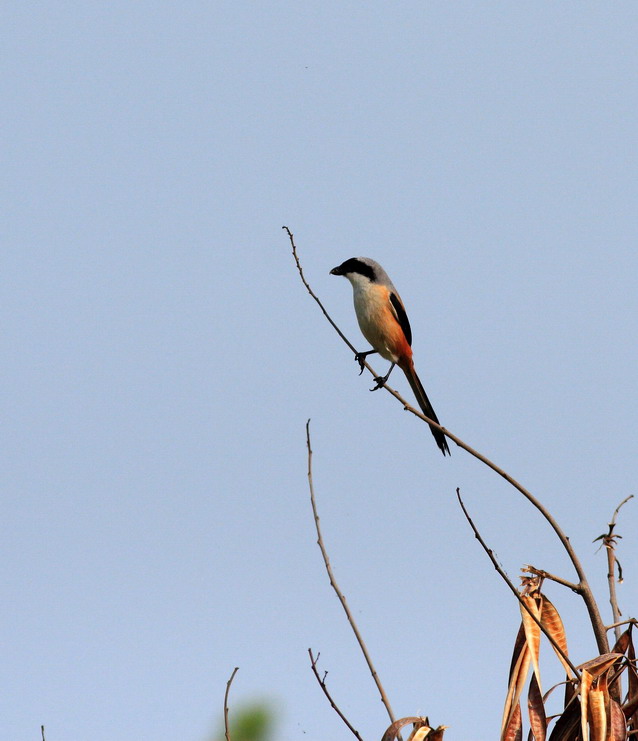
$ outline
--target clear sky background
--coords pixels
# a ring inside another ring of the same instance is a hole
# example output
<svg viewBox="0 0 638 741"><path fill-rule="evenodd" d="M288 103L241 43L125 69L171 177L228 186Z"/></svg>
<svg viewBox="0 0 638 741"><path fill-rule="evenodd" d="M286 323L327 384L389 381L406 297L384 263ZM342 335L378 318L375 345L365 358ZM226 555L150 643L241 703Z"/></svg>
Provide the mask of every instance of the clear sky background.
<svg viewBox="0 0 638 741"><path fill-rule="evenodd" d="M362 349L348 282L327 272L348 257L363 255L380 260L401 292L412 323L416 366L442 423L524 483L552 510L574 542L609 620L605 559L593 543L623 497L636 492L638 204L638 7L635 2L229 2L29 2L6 2L2 14L2 428L0 740L36 739L44 723L49 741L204 741L219 725L226 679L238 665L230 707L265 697L279 708L279 741L349 738L309 671L307 648L319 651L333 695L366 740L380 738L388 720L327 579L315 541L306 480L305 421L312 417L316 495L331 559L398 715L428 714L453 740L497 737L519 608L472 536L454 497L459 486L478 526L513 579L526 562L574 579L574 574L548 528L520 495L452 444L452 458L443 459L427 428L364 377L298 281L282 224L293 229L309 280L345 332ZM638 610L638 500L622 510L620 558L626 570L619 603L628 616ZM546 591L563 614L576 664L597 652L583 606L572 593L550 584ZM392 380L408 397L407 383L396 372ZM561 674L546 650L546 669Z"/></svg>

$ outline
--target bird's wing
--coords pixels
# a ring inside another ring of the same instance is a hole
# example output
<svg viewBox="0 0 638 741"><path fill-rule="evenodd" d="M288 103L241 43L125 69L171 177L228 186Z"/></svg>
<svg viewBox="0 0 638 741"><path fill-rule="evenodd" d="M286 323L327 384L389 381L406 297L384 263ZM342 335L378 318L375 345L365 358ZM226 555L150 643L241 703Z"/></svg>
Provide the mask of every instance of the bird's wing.
<svg viewBox="0 0 638 741"><path fill-rule="evenodd" d="M394 315L401 327L408 343L411 347L412 341L412 336L410 324L405 310L401 300L397 294L391 291L389 297L392 310Z"/></svg>

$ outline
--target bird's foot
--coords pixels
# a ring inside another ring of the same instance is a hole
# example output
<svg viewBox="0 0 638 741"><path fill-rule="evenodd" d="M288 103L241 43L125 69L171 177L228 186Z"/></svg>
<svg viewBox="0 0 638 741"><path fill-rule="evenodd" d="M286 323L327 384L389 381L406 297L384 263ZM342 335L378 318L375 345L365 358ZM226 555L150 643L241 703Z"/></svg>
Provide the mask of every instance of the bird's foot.
<svg viewBox="0 0 638 741"><path fill-rule="evenodd" d="M379 376L374 378L376 384L372 389L371 387L370 391L375 391L380 389L383 388L387 380L387 376Z"/></svg>
<svg viewBox="0 0 638 741"><path fill-rule="evenodd" d="M356 353L354 358L357 363L358 361L358 363L360 367L360 371L359 375L361 375L363 372L365 368L365 359L367 355L367 353L363 352L361 353Z"/></svg>

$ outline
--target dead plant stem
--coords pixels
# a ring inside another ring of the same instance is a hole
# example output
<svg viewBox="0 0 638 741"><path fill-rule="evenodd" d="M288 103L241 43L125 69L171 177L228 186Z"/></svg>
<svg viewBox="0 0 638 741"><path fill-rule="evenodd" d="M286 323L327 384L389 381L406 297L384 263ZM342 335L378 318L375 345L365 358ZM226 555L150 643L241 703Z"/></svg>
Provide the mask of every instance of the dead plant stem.
<svg viewBox="0 0 638 741"><path fill-rule="evenodd" d="M338 585L334 576L327 551L325 547L321 531L319 517L315 498L312 471L312 452L309 427L310 419L306 424L306 437L308 456L308 478L311 503L317 535L317 543L320 549L331 586L335 592L342 606L348 621L354 633L385 707L392 723L395 719L389 700L375 668L365 643L348 605L345 597Z"/></svg>

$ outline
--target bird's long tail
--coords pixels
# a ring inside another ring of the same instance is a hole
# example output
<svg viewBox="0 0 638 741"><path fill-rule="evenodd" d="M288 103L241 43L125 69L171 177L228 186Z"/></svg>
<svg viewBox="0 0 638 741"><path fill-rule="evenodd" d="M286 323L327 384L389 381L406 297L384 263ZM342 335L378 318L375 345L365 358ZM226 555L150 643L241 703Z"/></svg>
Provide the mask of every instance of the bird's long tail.
<svg viewBox="0 0 638 741"><path fill-rule="evenodd" d="M406 367L402 368L424 415L435 422L440 423L423 387L417 375L412 362ZM445 435L437 428L430 424L431 432L439 448L444 455L450 455L450 452Z"/></svg>

